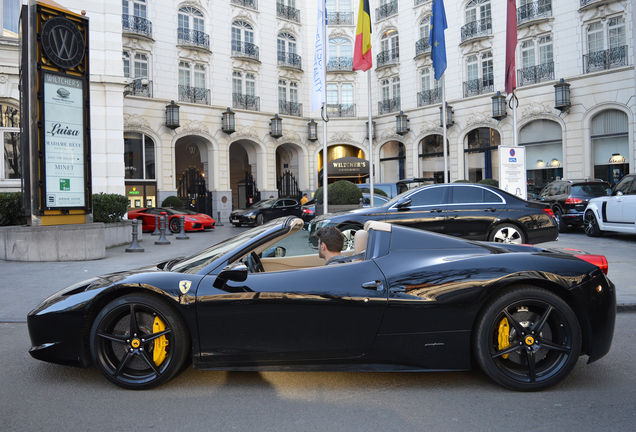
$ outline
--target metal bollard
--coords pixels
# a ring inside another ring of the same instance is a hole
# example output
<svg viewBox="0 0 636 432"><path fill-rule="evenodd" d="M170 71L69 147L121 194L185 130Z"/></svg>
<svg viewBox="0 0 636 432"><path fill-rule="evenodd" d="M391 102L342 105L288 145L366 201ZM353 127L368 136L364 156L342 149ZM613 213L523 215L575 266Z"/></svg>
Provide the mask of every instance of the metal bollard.
<svg viewBox="0 0 636 432"><path fill-rule="evenodd" d="M160 215L155 215L155 229L152 233L151 235L154 236L160 235L159 216Z"/></svg>
<svg viewBox="0 0 636 432"><path fill-rule="evenodd" d="M180 218L180 234L176 237L174 238L177 240L182 240L189 239L189 235L188 237L185 233L185 220L184 222L185 217L184 215L180 215L179 220Z"/></svg>
<svg viewBox="0 0 636 432"><path fill-rule="evenodd" d="M144 249L139 245L138 240L138 229L137 231L139 221L135 219L136 220L132 220L132 242L129 248L125 249L125 252L144 252Z"/></svg>
<svg viewBox="0 0 636 432"><path fill-rule="evenodd" d="M218 217L216 221L215 220L215 225L218 226L224 226L221 219L220 212L221 211L217 211L217 215Z"/></svg>
<svg viewBox="0 0 636 432"><path fill-rule="evenodd" d="M164 235L168 236L172 236L173 234L170 229L169 227L170 221L170 219L167 212L161 212L161 215L165 218L165 222L164 229L165 227L164 234Z"/></svg>
<svg viewBox="0 0 636 432"><path fill-rule="evenodd" d="M167 245L171 243L169 242L165 236L165 217L161 215L160 220L160 238L154 243L157 245Z"/></svg>

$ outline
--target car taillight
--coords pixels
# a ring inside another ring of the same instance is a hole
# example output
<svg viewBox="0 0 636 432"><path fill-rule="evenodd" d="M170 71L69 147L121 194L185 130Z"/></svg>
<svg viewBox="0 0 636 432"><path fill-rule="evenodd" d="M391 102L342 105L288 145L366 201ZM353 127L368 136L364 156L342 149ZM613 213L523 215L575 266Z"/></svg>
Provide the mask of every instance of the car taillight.
<svg viewBox="0 0 636 432"><path fill-rule="evenodd" d="M548 208L544 209L542 209L542 212L551 217L554 218L554 214L552 209Z"/></svg>
<svg viewBox="0 0 636 432"><path fill-rule="evenodd" d="M585 255L574 255L576 257L599 267L603 272L606 276L608 273L608 263L606 258L602 255L595 255L587 254Z"/></svg>
<svg viewBox="0 0 636 432"><path fill-rule="evenodd" d="M583 200L579 198L573 198L571 197L566 199L565 204L582 204L583 202Z"/></svg>
<svg viewBox="0 0 636 432"><path fill-rule="evenodd" d="M314 211L313 211L309 209L304 208L303 210L303 214L314 214Z"/></svg>

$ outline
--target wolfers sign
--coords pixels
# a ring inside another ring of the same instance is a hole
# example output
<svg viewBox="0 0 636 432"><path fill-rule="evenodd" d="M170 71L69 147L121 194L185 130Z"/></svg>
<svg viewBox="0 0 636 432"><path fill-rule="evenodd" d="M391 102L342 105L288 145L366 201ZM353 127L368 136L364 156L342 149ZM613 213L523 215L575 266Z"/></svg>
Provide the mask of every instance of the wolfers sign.
<svg viewBox="0 0 636 432"><path fill-rule="evenodd" d="M499 188L504 190L523 199L527 199L527 180L525 151L525 147L521 146L513 147L507 147L499 146Z"/></svg>

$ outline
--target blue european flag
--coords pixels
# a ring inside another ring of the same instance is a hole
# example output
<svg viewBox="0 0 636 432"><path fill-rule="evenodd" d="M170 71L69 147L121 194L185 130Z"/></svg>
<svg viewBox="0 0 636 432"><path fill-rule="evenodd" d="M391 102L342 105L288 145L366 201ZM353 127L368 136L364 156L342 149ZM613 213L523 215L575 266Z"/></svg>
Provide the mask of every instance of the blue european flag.
<svg viewBox="0 0 636 432"><path fill-rule="evenodd" d="M433 0L432 8L431 25L429 40L431 47L431 51L432 65L435 72L435 79L439 80L445 71L447 66L447 62L444 31L447 29L447 23L443 1L444 0Z"/></svg>

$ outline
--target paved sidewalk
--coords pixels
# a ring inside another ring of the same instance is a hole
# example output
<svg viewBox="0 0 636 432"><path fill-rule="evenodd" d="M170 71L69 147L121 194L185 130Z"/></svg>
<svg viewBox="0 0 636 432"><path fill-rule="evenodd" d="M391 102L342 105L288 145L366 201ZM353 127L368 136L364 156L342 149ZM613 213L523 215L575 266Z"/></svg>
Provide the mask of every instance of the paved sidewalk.
<svg viewBox="0 0 636 432"><path fill-rule="evenodd" d="M16 262L0 261L0 293L2 300L0 304L0 322L24 322L28 312L46 297L70 285L92 277L107 273L137 268L157 263L163 260L192 254L238 234L249 228L236 228L229 223L210 231L188 233L190 240L176 240L176 235L167 237L171 245L154 245L158 237L145 233L140 244L146 251L142 253L125 253L126 245L107 249L106 259L92 261L64 262ZM636 240L636 236L616 235L607 234L600 238L590 238L580 231L560 235L559 241L539 245L548 248L572 248L606 256L609 262L609 277L617 287L619 311L636 310Z"/></svg>

